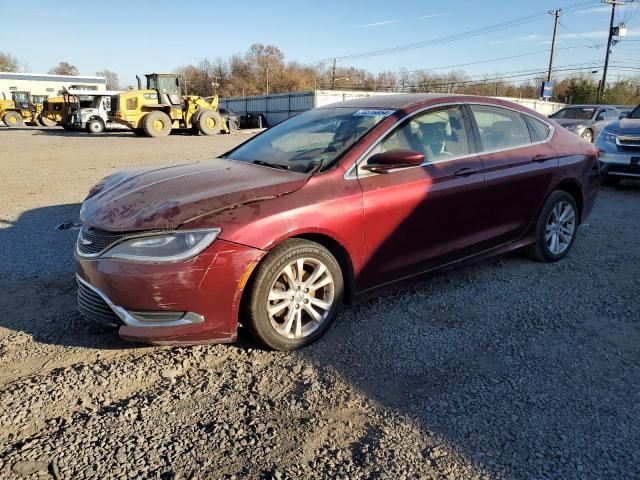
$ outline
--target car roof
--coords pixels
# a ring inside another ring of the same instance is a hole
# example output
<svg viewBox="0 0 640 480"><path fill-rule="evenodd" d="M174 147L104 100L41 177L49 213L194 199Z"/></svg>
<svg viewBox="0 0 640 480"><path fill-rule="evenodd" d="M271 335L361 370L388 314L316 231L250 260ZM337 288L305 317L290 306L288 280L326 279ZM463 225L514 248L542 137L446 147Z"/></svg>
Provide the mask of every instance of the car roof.
<svg viewBox="0 0 640 480"><path fill-rule="evenodd" d="M431 100L446 99L453 101L465 101L482 99L483 97L468 95L415 93L413 94L396 94L380 95L358 98L328 105L323 106L318 108L333 108L337 106L348 108L375 108L402 109Z"/></svg>

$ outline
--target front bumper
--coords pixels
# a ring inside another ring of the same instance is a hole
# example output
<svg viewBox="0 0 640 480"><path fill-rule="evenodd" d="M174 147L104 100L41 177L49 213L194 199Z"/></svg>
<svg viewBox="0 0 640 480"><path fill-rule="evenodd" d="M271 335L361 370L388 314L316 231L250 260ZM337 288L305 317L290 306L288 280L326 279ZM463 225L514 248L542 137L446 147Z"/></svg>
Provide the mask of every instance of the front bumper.
<svg viewBox="0 0 640 480"><path fill-rule="evenodd" d="M237 337L238 315L243 291L252 270L265 253L261 250L235 244L217 239L209 248L199 255L187 261L167 264L141 264L112 259L91 259L75 256L75 265L79 288L79 308L82 313L101 323L108 323L110 310L114 313L111 317L116 319L120 337L133 341L157 344L188 344L233 342Z"/></svg>
<svg viewBox="0 0 640 480"><path fill-rule="evenodd" d="M640 178L640 152L611 153L601 152L599 160L600 171L602 175L607 175L619 177Z"/></svg>

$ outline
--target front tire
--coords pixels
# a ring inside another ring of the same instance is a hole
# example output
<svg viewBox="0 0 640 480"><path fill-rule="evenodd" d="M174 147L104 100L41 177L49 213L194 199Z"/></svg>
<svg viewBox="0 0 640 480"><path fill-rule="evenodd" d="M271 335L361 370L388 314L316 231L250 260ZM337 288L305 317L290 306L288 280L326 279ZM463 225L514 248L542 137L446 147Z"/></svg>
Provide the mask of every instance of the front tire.
<svg viewBox="0 0 640 480"><path fill-rule="evenodd" d="M578 230L578 209L574 198L568 192L555 190L548 198L543 207L536 226L535 235L535 243L529 250L530 255L536 260L543 262L555 262L565 257L573 246Z"/></svg>
<svg viewBox="0 0 640 480"><path fill-rule="evenodd" d="M92 134L98 134L103 133L105 129L105 125L104 124L100 119L96 119L94 118L89 121L86 127L88 132Z"/></svg>
<svg viewBox="0 0 640 480"><path fill-rule="evenodd" d="M203 111L198 115L197 120L197 127L199 132L205 135L215 135L220 133L222 125L222 119L218 112L214 110L208 109Z"/></svg>
<svg viewBox="0 0 640 480"><path fill-rule="evenodd" d="M593 133L590 129L586 129L581 135L582 138L586 141L590 143L593 143Z"/></svg>
<svg viewBox="0 0 640 480"><path fill-rule="evenodd" d="M145 132L147 136L155 138L168 136L170 134L172 127L172 122L169 116L163 112L159 111L152 111L144 117L143 126Z"/></svg>
<svg viewBox="0 0 640 480"><path fill-rule="evenodd" d="M322 245L302 239L289 239L270 251L257 268L252 281L245 311L249 321L247 326L257 339L271 349L285 351L297 349L312 343L323 335L331 325L338 313L342 303L344 286L342 271L335 257Z"/></svg>
<svg viewBox="0 0 640 480"><path fill-rule="evenodd" d="M8 111L3 117L3 121L7 127L14 128L20 127L24 126L24 120L21 114L17 112L13 111Z"/></svg>

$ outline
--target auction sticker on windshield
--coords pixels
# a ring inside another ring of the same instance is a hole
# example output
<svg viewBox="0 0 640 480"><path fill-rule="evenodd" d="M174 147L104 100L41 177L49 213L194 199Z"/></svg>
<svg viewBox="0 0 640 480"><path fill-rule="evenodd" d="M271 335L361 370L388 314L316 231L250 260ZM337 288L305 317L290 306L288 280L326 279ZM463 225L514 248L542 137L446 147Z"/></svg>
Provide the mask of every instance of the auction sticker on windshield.
<svg viewBox="0 0 640 480"><path fill-rule="evenodd" d="M377 117L381 116L381 117L385 118L389 116L394 113L394 110L386 110L370 109L365 110L359 110L354 113L353 116L358 117Z"/></svg>

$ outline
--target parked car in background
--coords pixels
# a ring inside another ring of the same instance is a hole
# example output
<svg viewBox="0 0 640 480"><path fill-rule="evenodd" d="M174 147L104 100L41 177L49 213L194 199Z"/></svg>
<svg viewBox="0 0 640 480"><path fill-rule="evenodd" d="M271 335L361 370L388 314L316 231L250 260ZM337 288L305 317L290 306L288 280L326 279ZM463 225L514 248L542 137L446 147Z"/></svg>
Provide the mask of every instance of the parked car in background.
<svg viewBox="0 0 640 480"><path fill-rule="evenodd" d="M239 129L241 125L240 121L240 117L237 113L232 110L228 109L224 107L218 107L218 112L225 122L226 122L228 131L227 133L231 133ZM210 95L209 97L205 97L205 101L210 103L214 97Z"/></svg>
<svg viewBox="0 0 640 480"><path fill-rule="evenodd" d="M620 113L615 107L602 105L571 105L560 110L549 116L557 122L557 123L573 133L578 135L588 142L592 143L605 126L614 121L618 120Z"/></svg>
<svg viewBox="0 0 640 480"><path fill-rule="evenodd" d="M456 95L402 94L362 98L307 111L272 127L216 159L203 162L182 162L174 166L142 167L110 175L91 189L80 210L82 225L75 252L79 308L85 318L118 328L123 339L160 344L185 344L235 341L239 322L270 348L288 351L312 343L326 332L344 302L368 297L376 291L438 269L525 249L538 261L553 262L562 259L572 248L579 226L592 210L600 182L596 149L532 110L498 99Z"/></svg>
<svg viewBox="0 0 640 480"><path fill-rule="evenodd" d="M619 118L620 119L627 118L631 112L635 109L635 106L631 105L632 106L622 105L615 105L615 109L616 107L620 113Z"/></svg>
<svg viewBox="0 0 640 480"><path fill-rule="evenodd" d="M599 161L603 184L613 186L618 184L623 178L640 178L640 104L628 116L608 125L597 138L596 145L600 151L600 157Z"/></svg>
<svg viewBox="0 0 640 480"><path fill-rule="evenodd" d="M232 110L223 107L218 109L221 116L227 120L229 131L230 133L239 129L240 127L240 116Z"/></svg>

